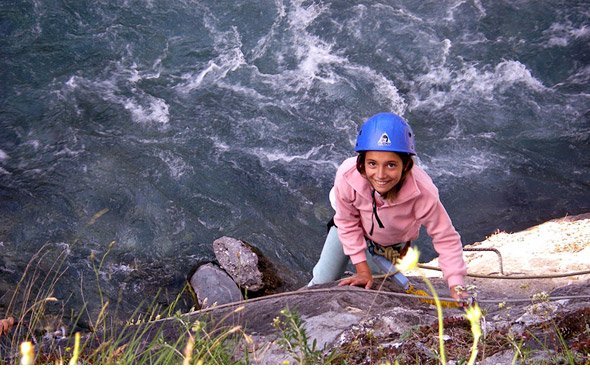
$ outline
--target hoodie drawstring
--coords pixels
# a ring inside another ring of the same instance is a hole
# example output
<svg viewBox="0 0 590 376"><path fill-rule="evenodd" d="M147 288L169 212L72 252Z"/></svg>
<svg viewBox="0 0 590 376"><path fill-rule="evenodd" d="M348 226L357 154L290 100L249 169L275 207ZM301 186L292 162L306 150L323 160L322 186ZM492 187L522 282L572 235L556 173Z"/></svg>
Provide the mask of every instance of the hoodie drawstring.
<svg viewBox="0 0 590 376"><path fill-rule="evenodd" d="M375 189L372 190L373 210L373 217L371 229L369 233L369 235L373 236L374 223L374 219L376 219L380 228L384 228L384 226L379 217L377 213L377 207L375 197Z"/></svg>

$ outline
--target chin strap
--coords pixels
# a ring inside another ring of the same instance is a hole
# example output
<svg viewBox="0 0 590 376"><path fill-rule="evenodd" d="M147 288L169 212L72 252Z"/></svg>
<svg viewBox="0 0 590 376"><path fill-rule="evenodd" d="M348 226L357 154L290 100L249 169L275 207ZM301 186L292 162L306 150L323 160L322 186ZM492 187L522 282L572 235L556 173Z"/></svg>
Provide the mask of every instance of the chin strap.
<svg viewBox="0 0 590 376"><path fill-rule="evenodd" d="M375 197L375 189L372 190L373 210L373 218L377 220L379 227L380 228L384 228L384 226L379 217L377 213L377 207ZM369 235L373 235L374 223L374 222L372 219L372 224L371 229L369 233Z"/></svg>

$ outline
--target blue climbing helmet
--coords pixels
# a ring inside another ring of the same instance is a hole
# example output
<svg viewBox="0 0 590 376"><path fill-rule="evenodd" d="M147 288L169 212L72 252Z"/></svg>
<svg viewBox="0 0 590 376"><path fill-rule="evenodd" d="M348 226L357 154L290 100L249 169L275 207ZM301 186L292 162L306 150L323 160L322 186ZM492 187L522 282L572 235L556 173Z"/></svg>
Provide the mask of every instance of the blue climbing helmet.
<svg viewBox="0 0 590 376"><path fill-rule="evenodd" d="M363 125L360 129L357 136L355 152L366 151L388 151L408 153L412 155L416 155L414 138L414 135L409 125L400 117L392 113L381 113L373 116L367 121Z"/></svg>

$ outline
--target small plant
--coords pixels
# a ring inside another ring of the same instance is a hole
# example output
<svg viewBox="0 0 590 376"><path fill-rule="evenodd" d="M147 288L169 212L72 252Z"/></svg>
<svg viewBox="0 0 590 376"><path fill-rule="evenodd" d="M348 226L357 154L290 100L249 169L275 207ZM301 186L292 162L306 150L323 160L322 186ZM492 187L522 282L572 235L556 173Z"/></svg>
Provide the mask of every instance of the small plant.
<svg viewBox="0 0 590 376"><path fill-rule="evenodd" d="M465 317L470 323L473 336L473 344L471 352L471 356L468 362L469 366L470 365L474 364L478 351L478 347L477 346L482 333L481 332L480 321L482 316L482 312L477 304L473 304L466 309Z"/></svg>
<svg viewBox="0 0 590 376"><path fill-rule="evenodd" d="M446 364L446 358L444 348L444 339L442 307L436 291L428 279L420 271L420 275L429 288L435 300L438 314L439 330L439 340L440 358L442 365ZM417 247L411 247L403 258L396 263L396 268L402 272L412 270L418 270L417 266L420 254Z"/></svg>
<svg viewBox="0 0 590 376"><path fill-rule="evenodd" d="M6 317L14 317L14 326L9 333L10 342L7 359L0 359L0 364L14 364L18 361L17 355L21 349L21 344L25 343L25 349L34 348L38 345L38 335L45 325L44 318L48 317L47 311L49 304L53 305L60 303L54 295L59 279L68 269L63 265L70 248L59 244L55 245L45 244L34 254L28 263L19 281L12 291L12 296L5 313ZM26 362L35 362L35 355L33 351L25 357Z"/></svg>
<svg viewBox="0 0 590 376"><path fill-rule="evenodd" d="M49 339L51 346L43 346L38 334L43 332L43 322L47 315L47 303L60 301L53 296L57 282L67 269L63 266L68 250L58 247L44 246L32 258L14 292L6 314L16 317L14 328L5 337L11 344L4 358L0 359L0 364L35 364L50 365L54 364L145 365L210 364L248 364L247 352L243 356L237 351L240 347L239 340L248 338L236 334L242 333L241 327L224 325L222 319L212 328L199 321L191 323L190 315L182 315L175 307L185 290L180 292L172 304L162 310L157 303L157 295L147 308L141 303L126 323L116 324L109 317L109 303L102 294L99 276L108 254L114 248L114 241L96 265L91 253L91 266L98 285L100 312L92 314L85 304L80 314L87 313L90 324L90 331L73 333L69 339L64 336ZM59 252L57 256L53 254L54 249ZM63 321L63 316L55 318Z"/></svg>
<svg viewBox="0 0 590 376"><path fill-rule="evenodd" d="M329 363L330 355L326 356L322 350L317 349L317 341L314 339L311 343L303 323L298 314L287 307L279 312L284 317L284 322L278 316L273 320L273 325L279 333L278 344L286 351L300 364L304 365L322 364Z"/></svg>

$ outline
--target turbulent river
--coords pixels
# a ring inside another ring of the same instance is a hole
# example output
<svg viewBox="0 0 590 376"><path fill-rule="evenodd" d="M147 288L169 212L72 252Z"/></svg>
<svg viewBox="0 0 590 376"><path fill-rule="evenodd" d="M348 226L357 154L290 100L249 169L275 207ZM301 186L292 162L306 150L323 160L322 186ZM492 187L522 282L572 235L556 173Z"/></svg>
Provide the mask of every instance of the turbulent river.
<svg viewBox="0 0 590 376"><path fill-rule="evenodd" d="M76 317L85 305L93 312L100 308L100 294L124 315L134 311L140 302L154 300L166 305L182 287L188 270L200 261L213 259L212 242L223 235L239 238L257 247L301 284L308 280L325 238L325 224L332 216L328 195L337 166L352 153L356 130L369 116L382 111L396 112L406 118L416 134L418 156L416 162L430 174L465 245L478 241L497 230L517 231L545 220L590 211L590 1L480 0L400 1L174 0L3 0L0 6L0 317L25 295L34 299L38 290L50 288L58 301L48 303L49 310ZM426 261L436 256L425 233L417 243Z"/></svg>

